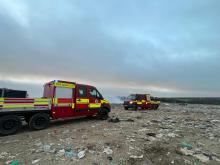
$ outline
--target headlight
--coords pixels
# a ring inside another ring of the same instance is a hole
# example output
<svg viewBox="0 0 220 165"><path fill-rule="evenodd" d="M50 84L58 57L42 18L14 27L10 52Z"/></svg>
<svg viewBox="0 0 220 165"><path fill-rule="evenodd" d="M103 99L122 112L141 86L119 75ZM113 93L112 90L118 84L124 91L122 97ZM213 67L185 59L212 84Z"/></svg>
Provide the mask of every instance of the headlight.
<svg viewBox="0 0 220 165"><path fill-rule="evenodd" d="M134 102L131 101L128 103L132 104Z"/></svg>

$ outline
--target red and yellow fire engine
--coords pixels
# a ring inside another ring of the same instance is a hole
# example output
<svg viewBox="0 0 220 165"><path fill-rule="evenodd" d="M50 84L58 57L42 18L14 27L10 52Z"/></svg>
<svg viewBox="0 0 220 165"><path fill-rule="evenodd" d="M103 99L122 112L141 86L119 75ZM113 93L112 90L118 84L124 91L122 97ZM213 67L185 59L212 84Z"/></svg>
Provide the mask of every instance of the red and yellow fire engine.
<svg viewBox="0 0 220 165"><path fill-rule="evenodd" d="M158 109L159 105L160 105L160 101L152 100L150 94L131 94L131 96L130 94L124 102L123 105L125 110L128 110L130 108L137 110L138 109Z"/></svg>
<svg viewBox="0 0 220 165"><path fill-rule="evenodd" d="M44 89L43 98L0 98L0 134L7 135L16 133L19 128L21 124L22 119L25 119L31 129L38 130L43 129L47 127L51 119L67 118L71 117L88 116L96 116L101 119L107 119L110 111L110 106L109 102L105 99L95 87L88 85L79 84L72 82L56 80L57 81L52 81L45 84Z"/></svg>

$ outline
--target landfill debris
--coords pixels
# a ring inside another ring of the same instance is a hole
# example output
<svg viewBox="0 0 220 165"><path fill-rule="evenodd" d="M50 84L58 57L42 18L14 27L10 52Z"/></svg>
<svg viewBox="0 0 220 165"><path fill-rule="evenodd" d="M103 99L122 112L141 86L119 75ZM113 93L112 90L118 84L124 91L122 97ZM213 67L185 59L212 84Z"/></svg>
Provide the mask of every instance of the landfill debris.
<svg viewBox="0 0 220 165"><path fill-rule="evenodd" d="M130 158L137 159L142 159L143 157L143 155L138 156L134 155L131 155Z"/></svg>
<svg viewBox="0 0 220 165"><path fill-rule="evenodd" d="M35 160L34 161L33 159L32 164L36 164L37 163L42 159L40 158Z"/></svg>
<svg viewBox="0 0 220 165"><path fill-rule="evenodd" d="M66 150L65 153L65 157L70 158L77 157L77 152L76 152L72 150L68 150L70 151Z"/></svg>
<svg viewBox="0 0 220 165"><path fill-rule="evenodd" d="M139 111L124 111L120 105L114 105L115 109L111 110L110 115L120 119L120 123L111 124L105 121L90 120L83 118L74 119L74 123L67 121L64 125L59 122L55 122L53 127L37 132L27 132L5 137L0 137L0 164L9 165L14 160L19 160L19 165L28 164L38 165L47 163L50 164L92 164L96 165L104 162L111 165L116 164L145 164L149 165L158 164L198 165L207 164L220 164L220 152L219 145L220 134L219 130L220 118L220 106L198 105L193 105L181 106L177 104L170 104L168 106L161 105L160 110L156 111L145 111L146 113ZM83 154L81 151L85 151Z"/></svg>
<svg viewBox="0 0 220 165"><path fill-rule="evenodd" d="M81 159L85 157L85 155L86 151L84 149L82 152L81 150L78 154L78 158Z"/></svg>
<svg viewBox="0 0 220 165"><path fill-rule="evenodd" d="M15 160L11 162L10 165L19 165L19 161L17 160Z"/></svg>
<svg viewBox="0 0 220 165"><path fill-rule="evenodd" d="M65 130L64 132L63 130L63 134L66 134L70 132L69 130Z"/></svg>
<svg viewBox="0 0 220 165"><path fill-rule="evenodd" d="M120 122L120 119L117 117L113 117L109 119L108 118L108 122L116 123Z"/></svg>
<svg viewBox="0 0 220 165"><path fill-rule="evenodd" d="M44 152L50 152L51 148L51 146L46 144L42 146L44 147L43 148Z"/></svg>
<svg viewBox="0 0 220 165"><path fill-rule="evenodd" d="M156 137L156 133L147 133L148 136Z"/></svg>
<svg viewBox="0 0 220 165"><path fill-rule="evenodd" d="M207 163L209 161L209 157L204 155L205 154L195 154L194 157L198 159L200 161L204 163Z"/></svg>
<svg viewBox="0 0 220 165"><path fill-rule="evenodd" d="M120 121L121 121L134 122L136 120L130 118L126 119L120 119Z"/></svg>
<svg viewBox="0 0 220 165"><path fill-rule="evenodd" d="M177 153L181 155L192 156L194 153L195 152L186 148L177 148L176 150L176 154Z"/></svg>
<svg viewBox="0 0 220 165"><path fill-rule="evenodd" d="M191 149L193 148L192 144L184 142L183 142L179 145L183 148L186 148L190 150Z"/></svg>
<svg viewBox="0 0 220 165"><path fill-rule="evenodd" d="M59 157L61 157L65 155L65 151L66 150L62 149L60 150L55 154Z"/></svg>
<svg viewBox="0 0 220 165"><path fill-rule="evenodd" d="M107 156L107 159L111 161L114 159L110 156Z"/></svg>
<svg viewBox="0 0 220 165"><path fill-rule="evenodd" d="M112 154L113 152L112 148L111 150L110 147L106 147L106 149L105 147L103 153L106 153L108 155Z"/></svg>

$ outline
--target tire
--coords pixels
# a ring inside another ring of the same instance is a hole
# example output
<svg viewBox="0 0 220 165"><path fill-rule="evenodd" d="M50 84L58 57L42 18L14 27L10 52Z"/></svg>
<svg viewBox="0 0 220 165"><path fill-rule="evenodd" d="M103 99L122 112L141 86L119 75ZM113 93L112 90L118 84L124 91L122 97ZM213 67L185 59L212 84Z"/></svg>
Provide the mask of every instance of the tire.
<svg viewBox="0 0 220 165"><path fill-rule="evenodd" d="M124 110L128 110L128 107L124 107Z"/></svg>
<svg viewBox="0 0 220 165"><path fill-rule="evenodd" d="M13 115L6 115L8 116L4 116L0 118L0 134L3 135L8 135L15 134L21 126L21 120L19 116Z"/></svg>
<svg viewBox="0 0 220 165"><path fill-rule="evenodd" d="M104 108L102 108L99 112L97 116L99 118L97 119L103 120L107 120L109 116L107 115L109 114L108 109Z"/></svg>
<svg viewBox="0 0 220 165"><path fill-rule="evenodd" d="M35 130L41 130L47 128L49 124L50 120L50 118L48 114L44 113L38 113L34 115L30 118L29 125L30 129Z"/></svg>
<svg viewBox="0 0 220 165"><path fill-rule="evenodd" d="M156 105L155 108L156 111L159 107L159 105Z"/></svg>

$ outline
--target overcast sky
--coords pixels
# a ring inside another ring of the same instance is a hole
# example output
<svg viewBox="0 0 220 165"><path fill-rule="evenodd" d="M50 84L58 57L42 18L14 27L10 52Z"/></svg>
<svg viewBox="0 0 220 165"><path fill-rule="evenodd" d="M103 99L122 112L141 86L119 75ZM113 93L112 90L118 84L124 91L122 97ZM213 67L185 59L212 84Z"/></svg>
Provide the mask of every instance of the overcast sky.
<svg viewBox="0 0 220 165"><path fill-rule="evenodd" d="M104 96L114 101L117 95L126 95L130 93L151 93L156 96L220 96L220 0L214 0L144 0L24 0L0 0L0 87L20 89L27 89L31 97L42 96L42 85L46 82L55 79L69 80L81 83L88 83L96 86Z"/></svg>

